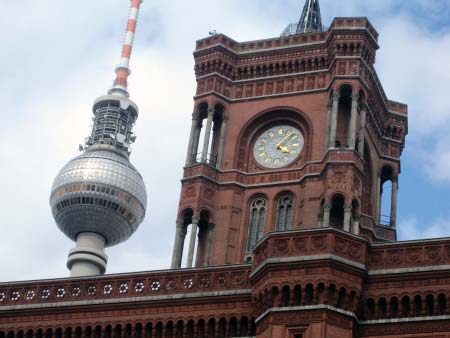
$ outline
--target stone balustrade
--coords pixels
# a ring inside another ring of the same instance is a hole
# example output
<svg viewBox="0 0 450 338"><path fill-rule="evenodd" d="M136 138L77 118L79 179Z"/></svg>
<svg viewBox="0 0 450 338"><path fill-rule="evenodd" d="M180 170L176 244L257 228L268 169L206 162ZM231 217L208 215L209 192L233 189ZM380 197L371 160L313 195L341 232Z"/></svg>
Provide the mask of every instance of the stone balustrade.
<svg viewBox="0 0 450 338"><path fill-rule="evenodd" d="M214 268L198 268L194 270L187 269L183 270L172 270L153 272L105 276L93 278L61 279L22 282L0 283L0 308L22 305L84 301L111 299L120 299L183 294L206 294L213 292L251 289L248 278L250 271L250 265L248 265Z"/></svg>

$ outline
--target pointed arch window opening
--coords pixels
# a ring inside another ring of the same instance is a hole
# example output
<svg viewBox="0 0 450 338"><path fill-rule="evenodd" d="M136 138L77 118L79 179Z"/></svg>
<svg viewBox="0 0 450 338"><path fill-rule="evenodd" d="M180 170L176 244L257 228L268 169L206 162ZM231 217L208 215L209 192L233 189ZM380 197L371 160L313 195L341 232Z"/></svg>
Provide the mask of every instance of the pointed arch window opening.
<svg viewBox="0 0 450 338"><path fill-rule="evenodd" d="M389 180L383 183L382 184L380 194L381 205L380 216L380 224L386 226L390 226L391 220L391 208L392 200L391 202L392 190L392 182L393 181Z"/></svg>
<svg viewBox="0 0 450 338"><path fill-rule="evenodd" d="M340 195L335 195L337 196L334 196L331 202L330 219L330 226L334 228L343 229L344 225L344 207L345 201L344 197Z"/></svg>
<svg viewBox="0 0 450 338"><path fill-rule="evenodd" d="M397 202L398 184L398 180L396 176L392 167L386 166L382 168L381 173L379 179L379 202L378 208L379 224L386 227L394 227L395 229L396 224Z"/></svg>
<svg viewBox="0 0 450 338"><path fill-rule="evenodd" d="M351 105L352 101L351 97L352 93L352 89L346 85L341 91L338 105L337 118L337 124L335 144L335 148L349 148L348 140L350 131L349 125L351 117Z"/></svg>
<svg viewBox="0 0 450 338"><path fill-rule="evenodd" d="M277 213L277 231L287 231L292 230L293 214L293 204L294 200L292 195L284 195L278 200Z"/></svg>
<svg viewBox="0 0 450 338"><path fill-rule="evenodd" d="M184 249L182 253L181 266L182 267L187 267L188 258L189 252L188 248L189 246L189 240L191 236L192 232L192 220L187 223L186 225L186 231L184 237L184 246L183 244ZM194 253L194 257L196 257L198 250L198 246L199 244L197 239L195 242Z"/></svg>
<svg viewBox="0 0 450 338"><path fill-rule="evenodd" d="M199 108L198 113L194 113L193 122L188 149L187 164L201 163L205 163L213 167L217 167L219 154L223 153L223 146L222 137L224 129L226 129L226 124L224 116L224 109L220 104L216 105L214 109L208 109L208 105L204 104Z"/></svg>
<svg viewBox="0 0 450 338"><path fill-rule="evenodd" d="M263 238L264 234L264 230L266 215L267 203L264 198L256 198L251 205L249 219L248 243L247 248L247 252L251 253L253 249L259 241Z"/></svg>
<svg viewBox="0 0 450 338"><path fill-rule="evenodd" d="M200 218L196 220L196 228L195 239L191 239L194 219L192 215L184 218L184 229L181 247L181 260L178 267L184 266L189 268L189 256L192 255L192 267L205 266L209 265L209 260L211 248L213 226L210 222L211 216L207 211L202 211L200 214ZM193 248L191 251L190 244L193 240Z"/></svg>

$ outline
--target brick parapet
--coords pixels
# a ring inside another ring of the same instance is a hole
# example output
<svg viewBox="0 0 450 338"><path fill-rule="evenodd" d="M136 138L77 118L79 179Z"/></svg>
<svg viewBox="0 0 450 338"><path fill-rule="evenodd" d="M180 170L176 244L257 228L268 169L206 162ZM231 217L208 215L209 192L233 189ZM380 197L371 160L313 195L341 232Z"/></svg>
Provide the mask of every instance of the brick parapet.
<svg viewBox="0 0 450 338"><path fill-rule="evenodd" d="M303 230L281 233L270 233L254 248L254 255L252 276L271 260L283 258L293 258L304 259L308 257L318 257L322 255L332 255L340 259L340 261L360 269L364 269L369 277L373 276L430 271L447 271L450 267L450 239L385 243L372 243L360 237L332 228Z"/></svg>
<svg viewBox="0 0 450 338"><path fill-rule="evenodd" d="M335 18L329 28L327 32L313 33L310 34L294 35L286 37L280 37L265 39L243 42L238 42L223 34L216 34L206 38L198 40L196 43L196 52L218 45L222 45L227 48L237 53L244 53L265 50L271 50L278 48L287 48L301 44L302 45L326 41L332 31L336 30L351 29L363 29L367 31L376 43L378 40L378 34L367 18Z"/></svg>
<svg viewBox="0 0 450 338"><path fill-rule="evenodd" d="M71 303L71 305L90 303L95 304L98 300L111 304L116 302L120 304L124 300L137 301L141 298L156 300L166 296L175 299L178 294L188 298L190 294L200 297L211 295L215 293L247 290L251 288L248 278L250 271L250 265L226 266L212 268L175 270L171 270L143 273L104 276L93 278L43 280L27 282L12 282L0 284L0 311L5 307L9 308L24 305L41 305L50 304L49 306L65 303Z"/></svg>

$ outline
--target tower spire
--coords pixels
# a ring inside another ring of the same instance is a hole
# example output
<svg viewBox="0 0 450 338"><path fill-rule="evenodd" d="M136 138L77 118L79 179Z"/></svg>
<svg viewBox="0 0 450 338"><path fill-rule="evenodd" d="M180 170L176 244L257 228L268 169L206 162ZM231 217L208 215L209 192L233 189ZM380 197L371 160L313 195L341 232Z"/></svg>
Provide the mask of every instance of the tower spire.
<svg viewBox="0 0 450 338"><path fill-rule="evenodd" d="M307 33L322 32L322 23L320 9L319 0L306 0L298 26L296 34L300 34Z"/></svg>
<svg viewBox="0 0 450 338"><path fill-rule="evenodd" d="M113 86L108 93L111 95L119 95L127 97L129 96L128 90L128 86L127 81L131 71L129 67L130 63L130 59L132 51L134 39L138 18L140 6L143 0L131 0L131 5L126 31L125 40L122 48L122 52L120 62L116 69L116 77L114 81Z"/></svg>

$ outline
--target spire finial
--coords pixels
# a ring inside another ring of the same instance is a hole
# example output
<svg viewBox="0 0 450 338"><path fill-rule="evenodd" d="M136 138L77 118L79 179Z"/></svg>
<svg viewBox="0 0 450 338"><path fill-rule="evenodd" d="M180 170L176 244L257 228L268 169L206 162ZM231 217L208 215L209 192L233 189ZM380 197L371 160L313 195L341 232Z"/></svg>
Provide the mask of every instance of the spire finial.
<svg viewBox="0 0 450 338"><path fill-rule="evenodd" d="M130 11L126 30L125 41L123 45L120 63L116 68L116 77L113 86L108 93L111 95L117 95L129 97L127 80L130 73L130 67L129 69L130 60L136 29L138 17L140 6L143 0L131 0L131 7Z"/></svg>
<svg viewBox="0 0 450 338"><path fill-rule="evenodd" d="M319 0L306 0L306 1L298 26L297 30L297 34L321 32L323 31L322 27L322 23L320 9Z"/></svg>

